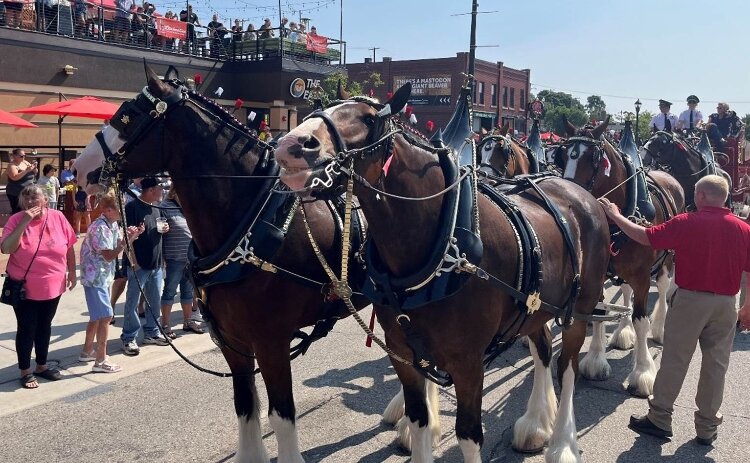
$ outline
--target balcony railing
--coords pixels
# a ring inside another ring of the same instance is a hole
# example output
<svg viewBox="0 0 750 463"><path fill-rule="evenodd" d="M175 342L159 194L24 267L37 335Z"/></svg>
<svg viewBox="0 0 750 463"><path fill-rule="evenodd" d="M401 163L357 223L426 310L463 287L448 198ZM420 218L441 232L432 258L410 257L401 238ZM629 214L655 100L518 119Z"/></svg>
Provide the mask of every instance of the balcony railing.
<svg viewBox="0 0 750 463"><path fill-rule="evenodd" d="M42 33L68 36L81 40L103 42L116 46L142 48L168 53L198 56L219 60L252 61L282 57L328 65L345 65L346 43L335 39L323 38L323 44L311 44L306 40L306 36L292 33L288 29L274 28L265 30L234 32L225 28L214 28L191 24L161 15L119 11L105 5L86 2L85 17L75 3L67 0L20 1L21 11L6 10L7 2L0 2L0 26L22 29Z"/></svg>

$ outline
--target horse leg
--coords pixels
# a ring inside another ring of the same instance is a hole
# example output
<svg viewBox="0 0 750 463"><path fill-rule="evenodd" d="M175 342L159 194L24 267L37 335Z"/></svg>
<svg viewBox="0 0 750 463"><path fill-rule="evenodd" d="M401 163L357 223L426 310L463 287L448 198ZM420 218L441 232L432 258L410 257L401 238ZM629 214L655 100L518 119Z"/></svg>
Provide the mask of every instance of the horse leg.
<svg viewBox="0 0 750 463"><path fill-rule="evenodd" d="M404 415L404 394L402 386L398 392L390 401L383 413L382 421L387 424L395 426Z"/></svg>
<svg viewBox="0 0 750 463"><path fill-rule="evenodd" d="M603 322L593 322L593 333L589 349L587 353L580 363L580 372L585 378L598 381L606 380L611 375L611 368L606 358L605 351L606 338L605 333L605 327Z"/></svg>
<svg viewBox="0 0 750 463"><path fill-rule="evenodd" d="M529 336L530 342L530 349L534 364L533 388L527 404L527 411L515 423L512 445L515 450L525 453L535 453L541 451L551 435L557 408L557 401L553 386L550 365L552 354L552 342L548 326L545 324L541 329Z"/></svg>
<svg viewBox="0 0 750 463"><path fill-rule="evenodd" d="M235 412L237 416L239 433L238 440L238 448L234 461L238 463L268 463L269 459L262 440L262 434L260 420L260 409L254 373L255 363L252 358L243 357L225 349L223 353L234 376L232 377L233 383Z"/></svg>
<svg viewBox="0 0 750 463"><path fill-rule="evenodd" d="M256 348L258 361L266 387L269 403L268 407L269 421L277 440L278 446L278 463L304 463L299 447L298 436L296 426L296 414L292 386L291 366L289 356L289 344L282 339L291 339L291 334L287 337L278 335L278 341L264 343L262 347Z"/></svg>
<svg viewBox="0 0 750 463"><path fill-rule="evenodd" d="M631 319L627 317L622 317L617 327L613 333L609 341L610 347L621 350L627 350L632 348L635 343L636 335L633 324ZM623 305L630 308L633 292L632 287L628 284L621 284L621 290L623 297Z"/></svg>
<svg viewBox="0 0 750 463"><path fill-rule="evenodd" d="M429 426L429 407L426 394L425 378L412 367L394 361L393 365L401 382L405 408L405 414L397 426L399 430L399 442L411 451L411 461L415 463L433 463L432 446L432 435Z"/></svg>
<svg viewBox="0 0 750 463"><path fill-rule="evenodd" d="M635 279L632 284L634 291L633 318L636 334L636 340L634 352L635 362L633 369L627 378L628 384L627 390L633 395L639 397L647 397L652 393L656 370L655 364L648 349L647 340L650 328L650 323L646 311L647 298L650 287L650 279L647 274L642 277Z"/></svg>
<svg viewBox="0 0 750 463"><path fill-rule="evenodd" d="M660 268L656 280L656 284L658 291L658 299L654 310L651 317L651 327L652 339L659 344L663 344L664 326L667 309L667 296L672 285L672 279L670 278L668 270L665 265Z"/></svg>
<svg viewBox="0 0 750 463"><path fill-rule="evenodd" d="M472 360L467 358L455 372L451 372L455 383L455 390L457 401L456 432L457 439L464 458L464 463L481 463L481 447L483 443L483 435L481 419L481 412L484 372L483 366L480 359Z"/></svg>
<svg viewBox="0 0 750 463"><path fill-rule="evenodd" d="M573 405L573 396L578 370L578 356L586 334L587 322L579 320L575 320L572 325L563 331L563 347L558 362L558 380L561 385L560 403L552 434L545 456L545 463L580 463L581 459L577 443L577 433Z"/></svg>
<svg viewBox="0 0 750 463"><path fill-rule="evenodd" d="M390 413L392 417L398 412L401 414L396 418L395 427L398 434L398 439L399 445L409 451L411 451L411 434L407 419L404 414L404 397L403 386L389 404L384 413L384 422L389 423L385 418L386 413ZM441 429L439 417L439 404L438 385L431 381L424 381L425 395L428 411L428 421L433 445L437 445L441 437Z"/></svg>

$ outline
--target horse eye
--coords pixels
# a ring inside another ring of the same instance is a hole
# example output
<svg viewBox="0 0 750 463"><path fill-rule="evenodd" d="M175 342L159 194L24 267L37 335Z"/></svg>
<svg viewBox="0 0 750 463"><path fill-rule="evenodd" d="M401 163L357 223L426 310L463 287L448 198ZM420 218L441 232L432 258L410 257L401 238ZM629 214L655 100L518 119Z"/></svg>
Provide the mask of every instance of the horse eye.
<svg viewBox="0 0 750 463"><path fill-rule="evenodd" d="M366 125L371 127L372 126L375 124L376 119L374 116L370 115L367 115L363 117L363 121Z"/></svg>

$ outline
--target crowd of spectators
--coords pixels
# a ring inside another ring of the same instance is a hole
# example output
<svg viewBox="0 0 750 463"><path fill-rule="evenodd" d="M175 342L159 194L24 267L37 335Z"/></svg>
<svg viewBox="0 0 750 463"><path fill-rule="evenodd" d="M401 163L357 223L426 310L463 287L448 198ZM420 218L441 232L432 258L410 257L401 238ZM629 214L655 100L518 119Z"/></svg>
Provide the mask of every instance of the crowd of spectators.
<svg viewBox="0 0 750 463"><path fill-rule="evenodd" d="M0 24L12 28L23 28L78 37L194 54L208 54L213 57L227 56L231 50L237 50L237 44L242 42L280 38L296 43L306 44L308 35L317 36L316 28L312 27L308 33L304 23L291 22L284 16L279 26L275 26L270 18L266 18L258 29L246 20L235 19L229 29L220 20L216 13L204 28L191 4L177 14L172 11L158 12L156 5L147 1L133 0L114 0L114 8L109 8L88 0L70 0L70 6L62 6L66 2L59 2L55 6L51 0L38 0L28 4L21 0L0 0ZM185 37L181 39L161 35L159 21L172 20L187 23ZM71 18L70 22L59 20L67 15Z"/></svg>

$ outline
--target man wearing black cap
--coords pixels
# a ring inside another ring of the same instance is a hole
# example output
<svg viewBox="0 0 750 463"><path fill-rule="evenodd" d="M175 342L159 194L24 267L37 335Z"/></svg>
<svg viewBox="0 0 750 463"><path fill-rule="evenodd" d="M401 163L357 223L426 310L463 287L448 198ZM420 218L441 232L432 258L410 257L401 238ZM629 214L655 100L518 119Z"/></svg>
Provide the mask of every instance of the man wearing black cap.
<svg viewBox="0 0 750 463"><path fill-rule="evenodd" d="M688 109L681 113L678 119L678 129L687 131L688 133L692 133L699 124L702 123L702 115L700 111L695 108L700 101L698 97L694 95L687 96Z"/></svg>
<svg viewBox="0 0 750 463"><path fill-rule="evenodd" d="M659 105L660 113L654 116L650 122L650 126L653 132L662 131L670 132L677 128L677 117L670 113L671 102L661 99L660 98Z"/></svg>
<svg viewBox="0 0 750 463"><path fill-rule="evenodd" d="M136 342L136 337L142 328L144 333L143 344L165 346L169 343L161 336L158 328L160 321L160 301L163 285L162 260L162 233L168 232L168 225L159 229L156 223L162 221L160 210L150 205L162 201L163 188L155 177L146 177L141 180L141 191L140 199L130 201L125 207L125 217L128 226L142 227L143 231L133 243L132 252L126 256L129 261L127 286L123 328L121 337L124 355L134 356L139 354L140 349ZM144 289L146 317L142 327L136 310L137 309L140 293L140 286Z"/></svg>

